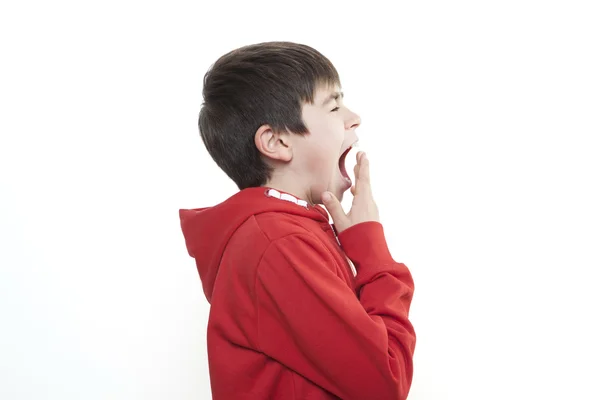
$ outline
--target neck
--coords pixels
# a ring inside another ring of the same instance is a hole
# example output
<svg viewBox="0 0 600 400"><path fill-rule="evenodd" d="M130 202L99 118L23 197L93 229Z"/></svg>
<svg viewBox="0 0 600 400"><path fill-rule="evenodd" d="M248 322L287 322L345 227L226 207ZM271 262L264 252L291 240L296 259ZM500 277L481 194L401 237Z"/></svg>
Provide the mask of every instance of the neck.
<svg viewBox="0 0 600 400"><path fill-rule="evenodd" d="M278 191L287 193L294 196L299 199L308 202L309 205L316 205L310 195L310 191L300 183L302 182L298 179L290 179L289 177L286 179L280 179L283 177L273 176L264 186L274 189Z"/></svg>

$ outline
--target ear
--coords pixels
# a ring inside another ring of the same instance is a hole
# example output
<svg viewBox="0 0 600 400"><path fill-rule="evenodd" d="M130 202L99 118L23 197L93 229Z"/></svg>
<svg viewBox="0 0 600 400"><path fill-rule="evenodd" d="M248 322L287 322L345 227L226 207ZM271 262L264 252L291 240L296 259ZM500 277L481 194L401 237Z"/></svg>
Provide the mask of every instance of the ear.
<svg viewBox="0 0 600 400"><path fill-rule="evenodd" d="M291 161L292 157L292 149L290 135L288 132L278 133L274 131L270 126L265 124L258 128L255 135L255 144L257 148L262 154L270 159L279 160L285 162Z"/></svg>

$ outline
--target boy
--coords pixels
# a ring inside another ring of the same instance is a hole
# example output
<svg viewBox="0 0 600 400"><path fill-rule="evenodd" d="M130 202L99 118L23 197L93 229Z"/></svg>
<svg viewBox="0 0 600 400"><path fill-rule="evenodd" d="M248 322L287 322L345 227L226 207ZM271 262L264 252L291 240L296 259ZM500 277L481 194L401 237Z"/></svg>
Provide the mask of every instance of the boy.
<svg viewBox="0 0 600 400"><path fill-rule="evenodd" d="M181 225L189 255L195 258L205 294L211 306L207 332L209 366L213 399L221 400L262 399L354 399L367 400L406 399L411 384L415 334L408 317L414 286L408 267L391 259L370 187L369 164L366 154L358 152L354 186L344 167L345 156L357 140L356 131L361 119L344 105L338 74L329 60L309 46L284 42L270 42L243 47L220 57L204 77L203 103L199 118L200 135L213 159L239 187L240 192L213 208L180 210ZM352 207L347 215L339 202L349 188L354 196ZM335 226L331 226L323 204L329 212ZM348 258L355 264L356 276L352 271Z"/></svg>

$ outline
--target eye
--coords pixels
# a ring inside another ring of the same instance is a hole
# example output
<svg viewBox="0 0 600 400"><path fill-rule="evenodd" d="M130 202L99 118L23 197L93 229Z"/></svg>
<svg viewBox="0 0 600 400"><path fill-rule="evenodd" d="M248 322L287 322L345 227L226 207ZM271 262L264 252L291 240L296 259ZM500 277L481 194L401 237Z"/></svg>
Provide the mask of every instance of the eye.
<svg viewBox="0 0 600 400"><path fill-rule="evenodd" d="M341 108L339 107L335 107L335 108L331 110L331 112L335 112L339 110Z"/></svg>

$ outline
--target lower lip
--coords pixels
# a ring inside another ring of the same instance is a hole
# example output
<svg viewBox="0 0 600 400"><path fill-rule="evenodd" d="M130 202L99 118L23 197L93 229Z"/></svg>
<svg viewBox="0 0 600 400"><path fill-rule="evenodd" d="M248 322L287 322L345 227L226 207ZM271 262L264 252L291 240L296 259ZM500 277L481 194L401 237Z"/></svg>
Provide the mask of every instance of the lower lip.
<svg viewBox="0 0 600 400"><path fill-rule="evenodd" d="M344 191L345 191L351 188L352 184L352 182L350 178L347 178L342 176L343 187Z"/></svg>
<svg viewBox="0 0 600 400"><path fill-rule="evenodd" d="M343 189L344 191L349 189L352 185L352 181L350 177L348 177L344 176L339 168L338 169L339 175L343 183Z"/></svg>

